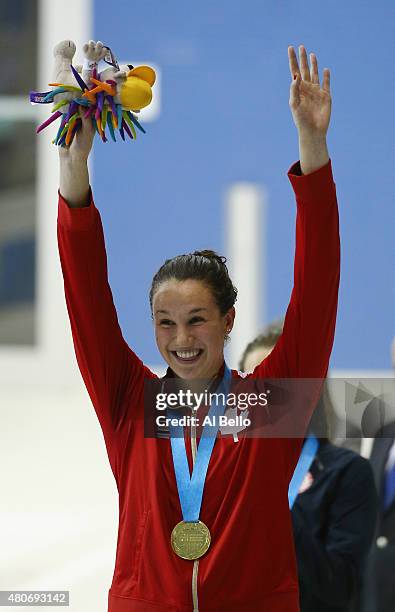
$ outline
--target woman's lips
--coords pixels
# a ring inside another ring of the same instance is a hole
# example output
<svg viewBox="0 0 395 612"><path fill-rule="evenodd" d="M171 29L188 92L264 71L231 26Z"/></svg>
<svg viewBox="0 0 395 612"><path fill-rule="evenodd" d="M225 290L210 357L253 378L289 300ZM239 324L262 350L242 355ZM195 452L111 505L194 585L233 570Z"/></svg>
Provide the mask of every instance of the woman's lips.
<svg viewBox="0 0 395 612"><path fill-rule="evenodd" d="M194 363L198 361L203 352L203 349L196 349L188 351L170 351L171 353L178 363L183 364L190 364Z"/></svg>

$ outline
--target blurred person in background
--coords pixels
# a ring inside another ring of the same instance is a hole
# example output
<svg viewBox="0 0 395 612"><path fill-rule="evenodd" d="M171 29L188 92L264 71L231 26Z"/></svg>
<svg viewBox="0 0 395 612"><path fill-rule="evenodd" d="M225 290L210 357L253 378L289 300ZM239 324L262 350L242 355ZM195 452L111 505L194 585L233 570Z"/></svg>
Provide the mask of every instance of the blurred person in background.
<svg viewBox="0 0 395 612"><path fill-rule="evenodd" d="M374 440L370 458L372 468L379 497L379 510L375 536L368 560L363 595L363 612L395 612L395 606L395 422L393 420L379 430ZM395 371L395 337L391 346L392 365Z"/></svg>
<svg viewBox="0 0 395 612"><path fill-rule="evenodd" d="M366 560L373 539L377 508L377 497L372 470L368 461L350 449L340 448L330 442L330 420L334 411L326 384L325 384L320 399L311 419L300 459L290 484L289 498L291 511L298 568L301 612L355 612L360 609L360 595ZM241 372L253 372L256 366L268 357L282 334L283 320L277 320L266 327L246 348L239 364ZM304 451L311 455L303 458Z"/></svg>

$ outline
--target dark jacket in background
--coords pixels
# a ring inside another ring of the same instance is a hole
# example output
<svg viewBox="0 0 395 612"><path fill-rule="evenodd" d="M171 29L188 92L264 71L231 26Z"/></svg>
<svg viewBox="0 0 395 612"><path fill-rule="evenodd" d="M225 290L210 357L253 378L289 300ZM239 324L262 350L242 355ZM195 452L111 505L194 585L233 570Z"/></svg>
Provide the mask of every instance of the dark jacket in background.
<svg viewBox="0 0 395 612"><path fill-rule="evenodd" d="M379 437L375 438L370 458L379 497L379 511L376 531L373 544L369 556L366 571L366 578L364 582L362 612L395 612L395 500L384 512L383 505L383 498L385 467L388 459L388 455L395 438L395 423L391 423L382 429Z"/></svg>
<svg viewBox="0 0 395 612"><path fill-rule="evenodd" d="M371 467L368 461L349 449L340 448L322 439L316 457L310 469L314 483L304 492L298 495L292 510L292 515L299 576L301 612L348 612L358 610L359 605L358 601L365 561L374 536L377 511L377 496Z"/></svg>

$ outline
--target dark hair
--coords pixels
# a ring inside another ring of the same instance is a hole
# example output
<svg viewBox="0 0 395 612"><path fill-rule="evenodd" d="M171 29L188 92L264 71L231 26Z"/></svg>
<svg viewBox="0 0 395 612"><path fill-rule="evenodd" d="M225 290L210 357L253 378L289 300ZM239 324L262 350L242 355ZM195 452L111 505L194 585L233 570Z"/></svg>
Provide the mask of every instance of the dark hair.
<svg viewBox="0 0 395 612"><path fill-rule="evenodd" d="M191 279L203 281L211 291L222 316L226 314L235 304L237 297L237 290L234 286L229 276L228 269L226 265L226 257L219 255L211 250L202 250L187 254L183 254L167 260L165 262L154 276L149 295L150 307L152 312L154 294L162 283L172 279L180 281Z"/></svg>
<svg viewBox="0 0 395 612"><path fill-rule="evenodd" d="M267 325L259 335L246 346L239 363L239 370L244 372L246 359L249 354L256 349L261 348L273 348L282 334L284 322L284 319L278 319Z"/></svg>

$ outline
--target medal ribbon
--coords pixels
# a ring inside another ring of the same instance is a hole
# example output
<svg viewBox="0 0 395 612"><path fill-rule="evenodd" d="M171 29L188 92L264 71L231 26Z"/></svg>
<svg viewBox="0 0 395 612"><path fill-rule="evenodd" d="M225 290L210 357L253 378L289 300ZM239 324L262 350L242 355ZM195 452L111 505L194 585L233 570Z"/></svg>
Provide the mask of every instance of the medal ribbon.
<svg viewBox="0 0 395 612"><path fill-rule="evenodd" d="M178 491L182 512L183 520L187 522L197 522L199 518L205 481L209 463L219 427L219 417L223 415L226 408L226 400L231 378L231 372L225 363L224 378L215 393L224 393L225 401L222 405L219 400L211 404L208 416L211 422L215 417L215 425L205 423L197 451L196 459L191 477L188 462L182 425L169 425L173 461ZM173 419L181 418L175 410L168 410L168 415Z"/></svg>
<svg viewBox="0 0 395 612"><path fill-rule="evenodd" d="M311 466L316 454L319 444L318 439L313 435L309 435L305 441L297 464L293 475L289 485L288 496L290 510L292 509L300 488L305 477Z"/></svg>

